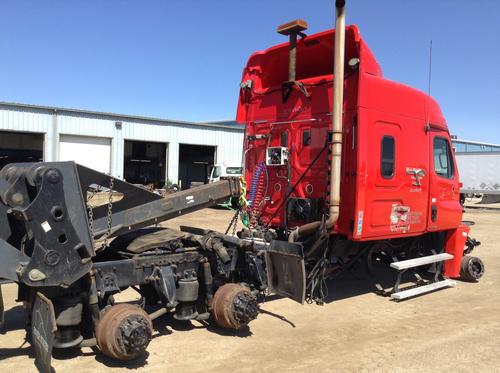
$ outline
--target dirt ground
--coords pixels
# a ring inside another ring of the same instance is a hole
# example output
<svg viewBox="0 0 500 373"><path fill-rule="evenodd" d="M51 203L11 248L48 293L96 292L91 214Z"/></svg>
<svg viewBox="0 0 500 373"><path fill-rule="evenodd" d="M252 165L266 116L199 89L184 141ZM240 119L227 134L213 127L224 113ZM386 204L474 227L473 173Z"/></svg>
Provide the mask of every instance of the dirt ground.
<svg viewBox="0 0 500 373"><path fill-rule="evenodd" d="M327 372L331 371L382 372L500 372L500 211L468 210L463 219L476 221L471 234L483 243L474 252L486 263L486 274L479 283L458 282L455 287L399 303L376 295L366 278L358 274L351 274L338 278L330 284L329 302L323 306L298 304L286 299L271 300L262 305L263 309L286 318L289 322L263 313L250 325L250 330L238 333L225 332L215 328L208 329L198 322L185 324L161 319L155 322L155 334L144 360L132 363L114 362L84 347L80 355L62 355L53 359L52 365L57 372L103 372L107 371L166 372ZM15 301L16 288L13 284L2 287L6 306L6 334L0 335L0 366L4 372L35 372L30 344L24 344L23 311ZM232 214L226 211L208 209L169 222L168 226L175 227L180 224L213 227L224 230Z"/></svg>

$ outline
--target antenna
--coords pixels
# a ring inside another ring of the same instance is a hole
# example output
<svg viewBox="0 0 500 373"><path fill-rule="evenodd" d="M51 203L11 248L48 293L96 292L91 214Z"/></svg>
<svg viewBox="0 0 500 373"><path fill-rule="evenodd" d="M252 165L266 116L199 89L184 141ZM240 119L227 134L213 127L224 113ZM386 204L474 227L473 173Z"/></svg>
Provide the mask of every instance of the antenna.
<svg viewBox="0 0 500 373"><path fill-rule="evenodd" d="M426 132L429 131L430 127L429 120L429 115L427 106L427 102L430 96L431 92L431 87L432 67L432 39L430 40L429 59L429 63L428 84L428 97L425 98L424 103L425 120L426 120L425 128Z"/></svg>
<svg viewBox="0 0 500 373"><path fill-rule="evenodd" d="M429 59L429 65L428 84L428 95L430 96L431 91L431 87L432 69L432 39L430 40Z"/></svg>

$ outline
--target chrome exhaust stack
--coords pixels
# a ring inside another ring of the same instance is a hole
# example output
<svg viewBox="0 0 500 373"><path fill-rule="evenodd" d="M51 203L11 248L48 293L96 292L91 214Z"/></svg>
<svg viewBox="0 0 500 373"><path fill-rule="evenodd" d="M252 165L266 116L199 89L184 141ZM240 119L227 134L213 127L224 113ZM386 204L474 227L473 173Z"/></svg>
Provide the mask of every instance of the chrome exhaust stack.
<svg viewBox="0 0 500 373"><path fill-rule="evenodd" d="M345 46L345 0L336 0L336 21L335 36L334 59L334 80L332 130L332 153L330 183L331 187L330 196L329 217L326 223L326 228L331 228L337 223L340 209L340 190L341 168L343 133L343 100L344 78Z"/></svg>

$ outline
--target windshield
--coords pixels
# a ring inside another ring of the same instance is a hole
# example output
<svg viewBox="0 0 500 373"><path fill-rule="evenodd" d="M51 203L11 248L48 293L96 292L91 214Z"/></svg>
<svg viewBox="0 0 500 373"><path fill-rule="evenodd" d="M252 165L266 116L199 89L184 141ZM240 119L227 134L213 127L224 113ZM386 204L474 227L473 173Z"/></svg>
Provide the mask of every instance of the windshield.
<svg viewBox="0 0 500 373"><path fill-rule="evenodd" d="M212 178L216 178L220 177L221 173L221 167L219 166L215 166L212 170Z"/></svg>

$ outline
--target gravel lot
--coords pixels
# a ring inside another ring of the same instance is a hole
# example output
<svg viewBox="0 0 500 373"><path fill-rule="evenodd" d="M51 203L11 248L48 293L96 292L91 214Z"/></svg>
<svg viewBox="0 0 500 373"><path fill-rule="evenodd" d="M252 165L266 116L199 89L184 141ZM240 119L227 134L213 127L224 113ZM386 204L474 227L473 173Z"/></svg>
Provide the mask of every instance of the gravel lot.
<svg viewBox="0 0 500 373"><path fill-rule="evenodd" d="M330 286L329 302L323 306L298 304L286 299L269 300L261 308L284 317L290 322L263 313L251 324L249 331L238 333L227 332L214 328L207 328L197 322L187 324L161 319L155 322L155 334L144 360L130 363L112 361L85 347L79 355L62 355L53 359L52 365L57 372L106 372L110 371L165 372L286 372L306 371L315 372L340 371L373 372L439 372L443 371L464 372L500 372L500 211L470 210L465 215L463 220L473 220L472 235L482 242L474 254L480 256L486 264L486 274L479 283L458 282L455 288L440 291L404 302L396 303L373 293L370 284L362 273L349 274L335 279ZM6 334L0 335L0 367L7 372L35 372L30 344L24 343L24 317L22 309L15 301L17 286L7 285L2 288L6 305ZM229 211L208 209L170 221L167 225L173 227L183 224L225 229L231 216Z"/></svg>

